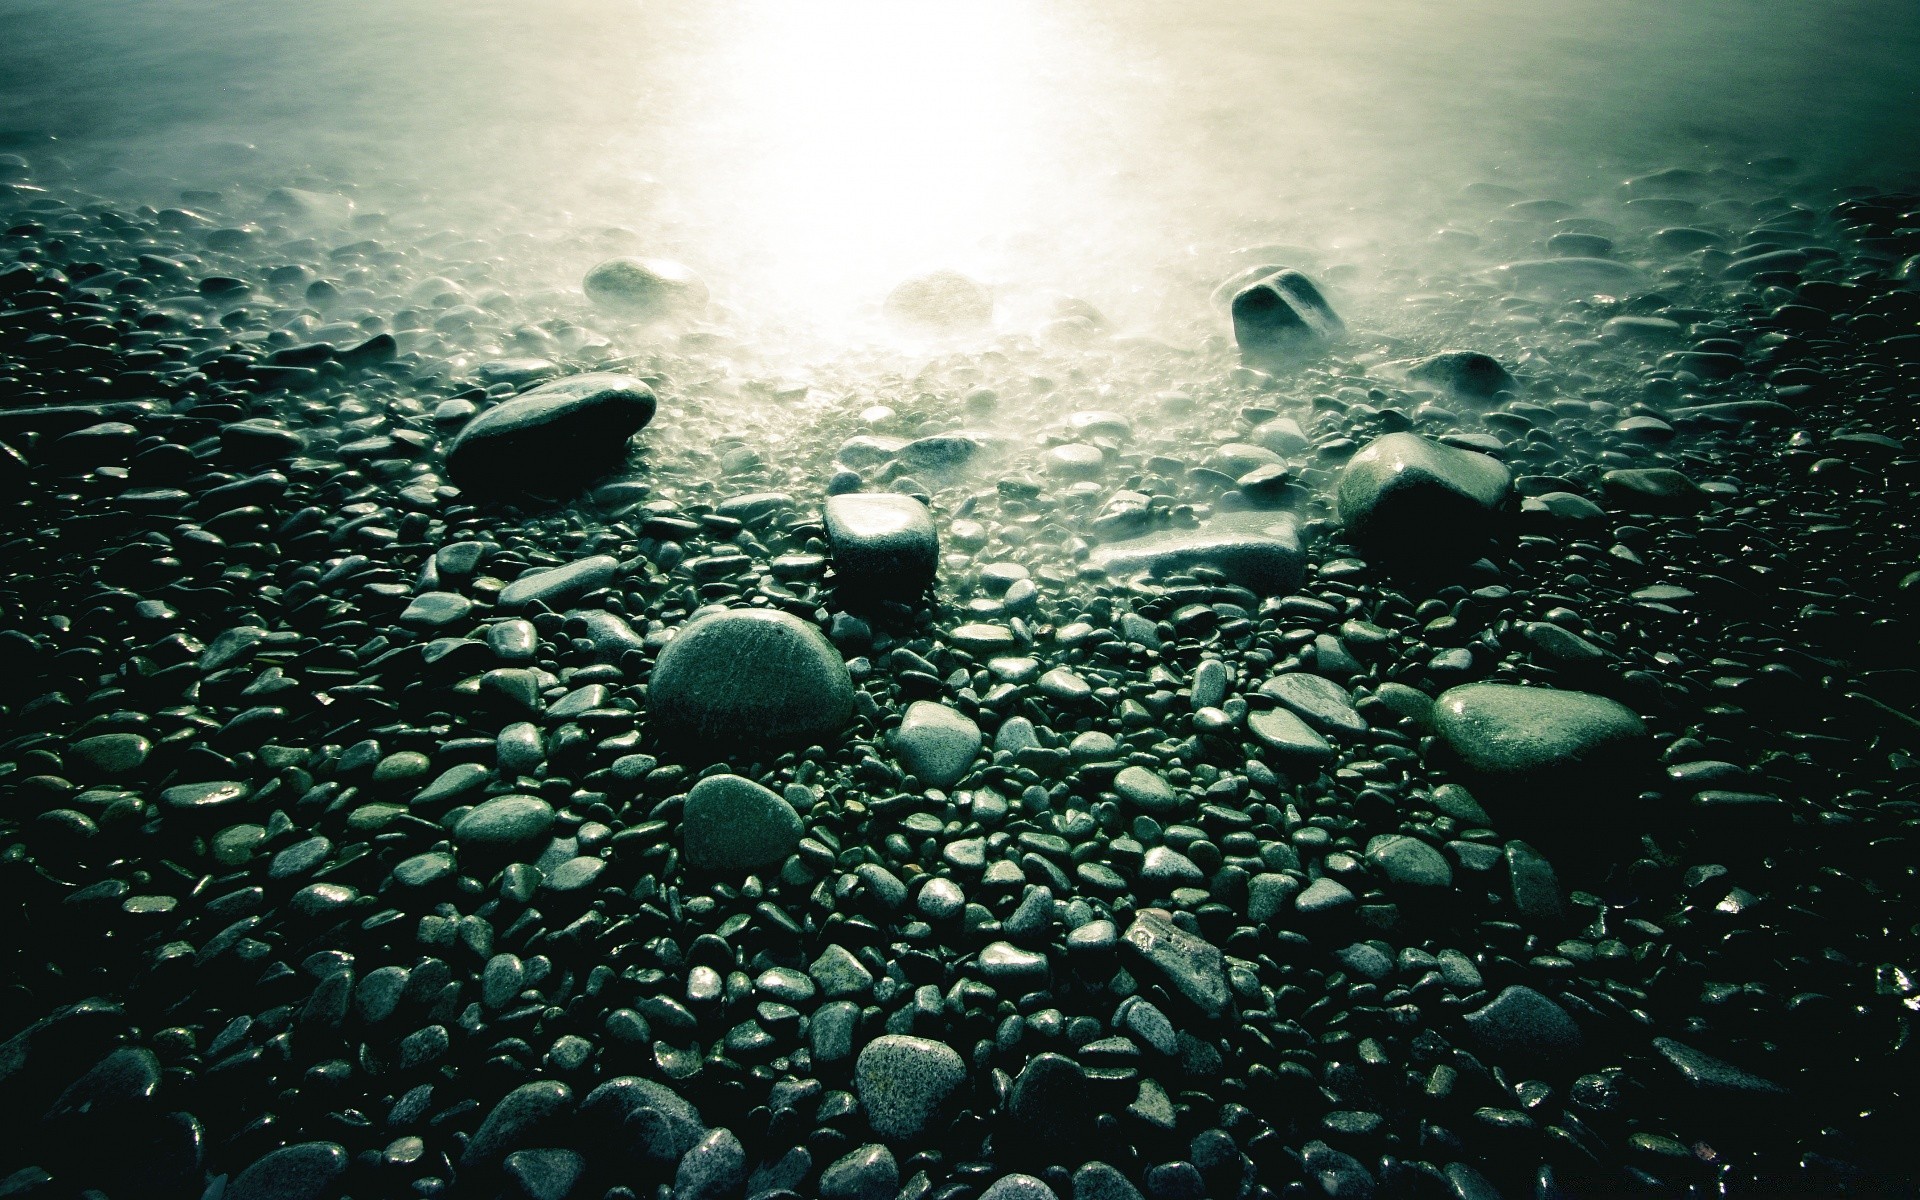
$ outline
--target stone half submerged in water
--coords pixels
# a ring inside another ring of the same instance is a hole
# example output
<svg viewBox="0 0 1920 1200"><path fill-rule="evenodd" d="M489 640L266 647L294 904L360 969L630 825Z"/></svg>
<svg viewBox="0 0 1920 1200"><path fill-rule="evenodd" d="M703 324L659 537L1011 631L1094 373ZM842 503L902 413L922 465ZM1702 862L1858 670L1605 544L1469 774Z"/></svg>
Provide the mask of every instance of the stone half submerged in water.
<svg viewBox="0 0 1920 1200"><path fill-rule="evenodd" d="M1641 270L1629 264L1609 259L1586 257L1559 257L1512 262L1492 269L1487 273L1491 279L1517 292L1570 298L1591 295L1626 296L1640 289L1647 279Z"/></svg>
<svg viewBox="0 0 1920 1200"><path fill-rule="evenodd" d="M1408 368L1407 375L1411 379L1465 398L1477 400L1492 400L1499 391L1517 389L1517 380L1495 359L1481 352L1456 350L1442 352L1418 361Z"/></svg>
<svg viewBox="0 0 1920 1200"><path fill-rule="evenodd" d="M1250 284L1233 296L1231 311L1235 337L1244 358L1257 365L1275 365L1313 350L1343 333L1344 325L1313 281L1297 270L1283 269Z"/></svg>
<svg viewBox="0 0 1920 1200"><path fill-rule="evenodd" d="M903 281L886 298L883 308L889 318L901 324L929 331L957 331L982 327L990 323L993 316L993 298L985 286L958 272L943 270Z"/></svg>
<svg viewBox="0 0 1920 1200"><path fill-rule="evenodd" d="M584 293L596 307L615 315L641 320L655 319L683 313L696 313L706 307L709 297L708 287L692 270L679 263L663 259L623 257L602 262L588 272L582 283Z"/></svg>
<svg viewBox="0 0 1920 1200"><path fill-rule="evenodd" d="M1095 550L1088 563L1116 579L1148 574L1157 578L1185 572L1197 566L1216 570L1231 581L1260 593L1279 594L1294 588L1303 578L1306 558L1292 517L1269 513L1220 513L1198 528L1163 531L1111 543Z"/></svg>
<svg viewBox="0 0 1920 1200"><path fill-rule="evenodd" d="M446 466L451 481L476 496L499 498L558 497L571 494L625 462L627 440L652 420L657 404L654 392L639 380L617 373L590 373L544 384L487 410L468 423L447 453Z"/></svg>

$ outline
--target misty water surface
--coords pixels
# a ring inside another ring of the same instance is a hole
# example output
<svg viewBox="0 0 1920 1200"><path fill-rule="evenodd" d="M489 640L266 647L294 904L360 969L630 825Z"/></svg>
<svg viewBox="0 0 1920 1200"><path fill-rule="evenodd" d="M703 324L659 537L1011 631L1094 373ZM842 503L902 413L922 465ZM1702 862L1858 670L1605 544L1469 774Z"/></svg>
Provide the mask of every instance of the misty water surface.
<svg viewBox="0 0 1920 1200"><path fill-rule="evenodd" d="M1442 200L1476 179L1572 201L1605 194L1626 175L1672 165L1738 170L1789 155L1797 184L1892 184L1920 160L1920 7L1904 0L1790 4L1706 2L1231 3L754 4L575 0L553 3L75 3L13 0L0 6L0 127L24 154L68 162L80 182L117 197L177 204L179 189L317 177L357 188L363 201L523 232L598 222L633 228L649 251L680 257L707 275L733 310L830 328L911 273L950 265L992 282L1017 312L1023 290L1083 294L1126 321L1167 315L1158 279L1187 270L1217 276L1224 251L1246 242L1290 242L1329 257L1420 254ZM541 264L562 287L578 278L579 262Z"/></svg>

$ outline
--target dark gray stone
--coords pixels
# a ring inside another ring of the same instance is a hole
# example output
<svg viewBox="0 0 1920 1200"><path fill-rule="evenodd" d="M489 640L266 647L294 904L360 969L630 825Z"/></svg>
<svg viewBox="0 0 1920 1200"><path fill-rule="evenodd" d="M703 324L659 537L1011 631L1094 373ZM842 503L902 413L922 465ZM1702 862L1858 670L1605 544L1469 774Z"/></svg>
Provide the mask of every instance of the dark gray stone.
<svg viewBox="0 0 1920 1200"><path fill-rule="evenodd" d="M1440 444L1413 433L1391 433L1371 441L1347 462L1335 493L1338 512L1353 541L1400 558L1427 559L1465 554L1478 547L1495 528L1495 520L1510 493L1511 475L1505 466L1488 456Z"/></svg>
<svg viewBox="0 0 1920 1200"><path fill-rule="evenodd" d="M649 720L666 744L679 753L691 748L682 738L706 749L718 744L770 749L827 740L844 728L853 712L853 687L843 659L817 628L781 611L734 610L701 616L685 625L660 653L648 686Z"/></svg>
<svg viewBox="0 0 1920 1200"><path fill-rule="evenodd" d="M966 1066L958 1053L943 1043L919 1037L889 1034L878 1037L860 1052L854 1070L855 1087L872 1129L881 1137L897 1141L906 1141L924 1136L966 1079Z"/></svg>
<svg viewBox="0 0 1920 1200"><path fill-rule="evenodd" d="M451 481L475 495L508 498L570 496L625 462L627 440L650 422L658 405L653 391L635 378L611 373L593 373L550 382L489 409L468 422L447 453L446 466Z"/></svg>
<svg viewBox="0 0 1920 1200"><path fill-rule="evenodd" d="M1222 1015L1232 1002L1221 951L1210 943L1179 928L1168 916L1156 910L1142 910L1123 935L1125 941L1148 963L1157 969L1178 992L1212 1018Z"/></svg>
<svg viewBox="0 0 1920 1200"><path fill-rule="evenodd" d="M681 822L687 859L692 866L710 870L743 871L778 861L793 851L805 830L799 815L783 797L751 780L728 774L718 774L701 779L688 794Z"/></svg>
<svg viewBox="0 0 1920 1200"><path fill-rule="evenodd" d="M1584 1040L1580 1028L1559 1004L1531 988L1512 984L1483 1007L1465 1015L1464 1022L1474 1045L1496 1059L1539 1062L1577 1050Z"/></svg>
<svg viewBox="0 0 1920 1200"><path fill-rule="evenodd" d="M1343 333L1344 324L1309 277L1295 270L1284 269L1248 285L1234 296L1230 307L1235 337L1244 358L1257 365L1278 365L1313 350Z"/></svg>
<svg viewBox="0 0 1920 1200"><path fill-rule="evenodd" d="M825 506L825 523L836 575L843 584L865 591L909 599L917 597L934 581L939 555L938 538L929 509L914 498L894 493L853 493L829 497Z"/></svg>

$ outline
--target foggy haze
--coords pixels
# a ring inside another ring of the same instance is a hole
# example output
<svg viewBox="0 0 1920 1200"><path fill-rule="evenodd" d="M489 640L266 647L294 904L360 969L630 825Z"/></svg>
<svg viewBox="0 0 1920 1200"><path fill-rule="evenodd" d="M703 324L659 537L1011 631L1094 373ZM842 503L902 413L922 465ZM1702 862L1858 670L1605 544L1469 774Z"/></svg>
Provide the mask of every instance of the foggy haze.
<svg viewBox="0 0 1920 1200"><path fill-rule="evenodd" d="M1920 10L1904 2L1768 5L1733 2L1230 4L764 5L576 0L560 3L74 4L17 1L0 6L0 130L39 162L55 154L102 194L173 204L180 189L284 182L309 167L358 186L362 211L398 204L530 235L613 224L637 231L646 248L694 263L736 311L830 326L914 272L947 265L975 273L1016 301L1021 288L1083 294L1124 318L1166 319L1159 286L1169 272L1217 278L1232 246L1261 241L1301 245L1337 261L1373 250L1402 257L1440 222L1440 205L1473 179L1572 201L1607 196L1622 177L1667 166L1739 168L1781 155L1802 165L1798 181L1889 182L1914 169L1920 137ZM539 264L567 287L585 262Z"/></svg>

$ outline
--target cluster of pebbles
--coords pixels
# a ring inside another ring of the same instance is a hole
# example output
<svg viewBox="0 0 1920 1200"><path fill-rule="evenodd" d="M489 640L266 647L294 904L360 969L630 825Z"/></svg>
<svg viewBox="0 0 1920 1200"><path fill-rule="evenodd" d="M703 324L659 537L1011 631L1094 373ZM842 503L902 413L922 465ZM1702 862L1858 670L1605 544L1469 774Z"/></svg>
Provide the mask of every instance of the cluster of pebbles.
<svg viewBox="0 0 1920 1200"><path fill-rule="evenodd" d="M1430 247L1343 264L1260 246L1221 263L1208 334L1185 346L1117 334L1094 305L1068 300L1042 330L995 331L991 290L950 272L903 284L882 311L936 339L915 364L863 349L816 365L807 381L755 375L693 272L572 242L436 231L359 209L337 183L188 193L168 209L95 200L0 158L0 485L8 518L0 607L0 879L10 916L0 1008L0 1195L309 1200L345 1196L1003 1200L1876 1194L1909 1186L1920 771L1911 611L1920 327L1920 196L1803 194L1767 172L1662 171L1574 204L1479 184L1455 201ZM538 287L518 264L569 259L583 289Z"/></svg>

